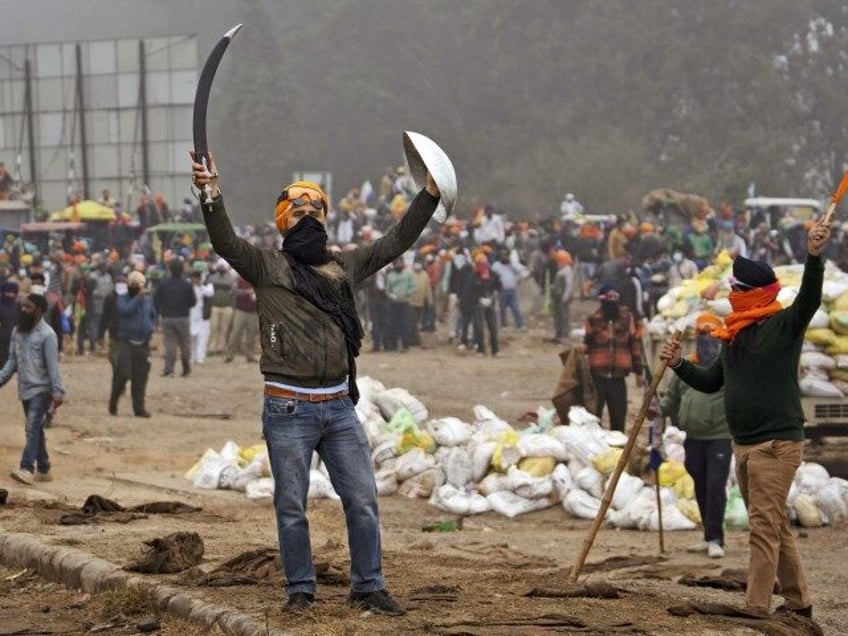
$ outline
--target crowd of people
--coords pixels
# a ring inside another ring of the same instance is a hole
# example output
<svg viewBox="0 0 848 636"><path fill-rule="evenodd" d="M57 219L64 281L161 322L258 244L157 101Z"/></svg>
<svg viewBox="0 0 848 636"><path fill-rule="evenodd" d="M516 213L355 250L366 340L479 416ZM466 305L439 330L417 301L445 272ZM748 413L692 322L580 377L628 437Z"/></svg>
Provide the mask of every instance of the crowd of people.
<svg viewBox="0 0 848 636"><path fill-rule="evenodd" d="M20 466L11 476L23 483L51 479L44 430L64 396L59 363L63 355L107 354L113 369L108 412L115 416L128 383L135 417L152 417L145 404L153 334L160 329L163 339L162 377L187 376L214 354L228 364L238 355L253 363L261 351L264 380L264 430L275 475L300 488L275 500L292 612L313 606L314 588L307 536L298 528L304 514L305 486L291 476L300 469L276 452L289 442L279 423L297 416L299 405L343 400L331 422L342 434L356 418L355 358L365 337L373 352L406 352L422 343L422 333L439 333L439 340L481 356L500 354L499 330L526 331L528 321L519 302L521 285L534 285L541 312L551 315L548 342L559 343L573 337L572 301L597 298L601 305L582 323L583 347L598 397L598 414L607 408L610 428L624 431L627 405L625 378L632 373L643 384L642 328L668 289L697 274L724 250L735 260L734 312L725 325L716 317L699 318L699 331L730 342L720 351L699 336L696 363L680 361L679 344L667 342L661 355L679 375L661 409L694 433L685 450L705 524L704 540L697 548L716 558L724 555L721 522L731 440L752 525L752 566L768 574L749 573L748 606L766 613L775 574L789 592L787 611L812 612L799 559L776 508L760 502L783 499L801 455L796 425L775 431L769 420L752 435L741 428L738 417L747 407L724 417L716 400L698 392L722 391L728 371L739 367L739 385L752 382L736 353L736 334L751 324L745 316L775 316L773 265L804 262L816 274L825 258L848 266L843 227L788 216L774 221L722 204L717 212L705 205L694 217L673 222L650 215L589 216L572 193L566 196L557 215L517 221L489 205L475 205L467 221L451 217L441 224L428 223L440 196L433 180L420 191L402 168L386 171L376 191L368 184L350 191L332 207L319 185L299 181L282 190L272 224L233 228L228 221L214 174L195 162L194 185L214 185L206 221L211 243L183 233L154 250L144 232L127 237L127 244L95 247L78 240L51 242L43 254L8 241L0 252L0 386L16 374L26 417L27 439ZM363 494L373 489L373 474L366 451L361 462L345 467L346 456L363 442L322 433L312 441L324 449L329 468L362 487L345 492L354 574L350 603L394 615L406 611L385 592L380 566L376 500ZM139 202L138 221L145 227L172 219L163 200L144 198ZM793 325L797 343L822 282L804 274L810 307ZM782 456L760 458L761 445L779 441ZM321 322L329 323L320 345L308 334ZM295 356L280 354L283 337L295 341ZM751 306L738 295L762 289ZM279 323L281 306L298 309ZM797 400L791 396L783 407L794 414ZM203 218L189 203L186 218ZM303 461L310 459L314 446L302 448ZM315 365L327 367L320 378L313 377ZM320 413L304 412L302 425ZM729 404L736 391L716 399ZM736 314L747 321L735 326Z"/></svg>

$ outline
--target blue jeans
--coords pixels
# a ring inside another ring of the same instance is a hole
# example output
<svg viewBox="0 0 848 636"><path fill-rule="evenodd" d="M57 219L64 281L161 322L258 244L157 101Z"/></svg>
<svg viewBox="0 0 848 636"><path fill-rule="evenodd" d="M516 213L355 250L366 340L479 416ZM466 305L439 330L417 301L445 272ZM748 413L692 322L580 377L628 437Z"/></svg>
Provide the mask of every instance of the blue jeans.
<svg viewBox="0 0 848 636"><path fill-rule="evenodd" d="M265 396L263 412L263 433L268 449L271 468L275 483L274 503L276 512L280 548L289 595L299 592L314 594L316 583L306 512L310 467L313 451L317 451L327 468L333 487L341 499L345 514L351 560L350 573L352 592L369 592L382 590L384 586L381 564L381 546L376 485L368 440L355 412L352 400L347 397L315 403Z"/></svg>
<svg viewBox="0 0 848 636"><path fill-rule="evenodd" d="M49 457L47 452L44 425L45 418L52 396L47 392L38 394L22 403L26 419L25 429L26 441L19 468L34 472L36 465L39 473L46 474L50 469Z"/></svg>
<svg viewBox="0 0 848 636"><path fill-rule="evenodd" d="M524 323L519 304L517 290L515 289L505 289L500 292L499 302L500 316L500 324L503 328L507 326L507 309L510 309L513 316L516 328L521 330L524 326Z"/></svg>

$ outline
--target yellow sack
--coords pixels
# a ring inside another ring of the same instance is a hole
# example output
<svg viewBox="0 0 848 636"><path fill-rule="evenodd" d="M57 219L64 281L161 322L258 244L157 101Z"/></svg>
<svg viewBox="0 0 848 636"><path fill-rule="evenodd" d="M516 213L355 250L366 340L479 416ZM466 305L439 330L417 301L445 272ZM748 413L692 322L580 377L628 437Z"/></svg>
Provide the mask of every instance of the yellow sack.
<svg viewBox="0 0 848 636"><path fill-rule="evenodd" d="M828 375L830 380L838 380L848 382L848 369L835 368L828 370Z"/></svg>
<svg viewBox="0 0 848 636"><path fill-rule="evenodd" d="M694 498L694 479L687 473L676 480L673 485L673 490L679 499L690 499Z"/></svg>
<svg viewBox="0 0 848 636"><path fill-rule="evenodd" d="M698 508L696 500L692 499L679 499L677 502L677 507L685 517L694 523L698 524L702 524L702 520L699 508Z"/></svg>
<svg viewBox="0 0 848 636"><path fill-rule="evenodd" d="M658 474L660 485L665 487L672 486L682 477L688 474L686 471L683 463L676 460L665 460L660 466L658 470Z"/></svg>
<svg viewBox="0 0 848 636"><path fill-rule="evenodd" d="M826 347L825 352L829 355L836 355L848 353L848 335L835 335L833 342Z"/></svg>
<svg viewBox="0 0 848 636"><path fill-rule="evenodd" d="M830 328L820 328L818 329L808 329L805 335L805 339L813 344L822 345L829 345L833 343L837 337L835 333Z"/></svg>
<svg viewBox="0 0 848 636"><path fill-rule="evenodd" d="M848 311L848 291L844 292L834 300L832 304L833 310L842 311Z"/></svg>
<svg viewBox="0 0 848 636"><path fill-rule="evenodd" d="M536 477L543 477L551 474L556 466L556 459L553 457L525 457L520 460L517 465L519 469Z"/></svg>
<svg viewBox="0 0 848 636"><path fill-rule="evenodd" d="M848 335L848 310L832 310L829 315L830 319L830 327L837 335Z"/></svg>
<svg viewBox="0 0 848 636"><path fill-rule="evenodd" d="M601 473L605 475L611 474L618 462L623 452L623 448L611 448L610 450L595 456L590 459L591 464Z"/></svg>
<svg viewBox="0 0 848 636"><path fill-rule="evenodd" d="M403 455L414 448L419 448L430 454L434 453L436 449L436 445L435 441L431 435L416 429L414 430L408 430L402 434L397 443L396 447L399 455Z"/></svg>
<svg viewBox="0 0 848 636"><path fill-rule="evenodd" d="M492 467L499 472L504 472L505 470L502 464L502 454L505 446L516 446L519 440L519 435L515 430L510 430L505 432L498 437L497 442L492 459Z"/></svg>
<svg viewBox="0 0 848 636"><path fill-rule="evenodd" d="M242 466L249 464L255 459L258 454L267 452L266 444L263 442L239 450L239 464Z"/></svg>

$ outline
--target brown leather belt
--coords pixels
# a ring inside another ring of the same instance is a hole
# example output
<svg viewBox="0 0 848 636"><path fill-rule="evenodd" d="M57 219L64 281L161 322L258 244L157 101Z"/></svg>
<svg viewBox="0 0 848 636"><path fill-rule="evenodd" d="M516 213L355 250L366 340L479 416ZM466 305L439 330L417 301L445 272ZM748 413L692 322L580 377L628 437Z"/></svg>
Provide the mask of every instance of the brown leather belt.
<svg viewBox="0 0 848 636"><path fill-rule="evenodd" d="M348 389L332 393L301 393L292 391L275 386L265 385L264 390L265 395L271 397L312 402L322 402L340 398L349 395Z"/></svg>

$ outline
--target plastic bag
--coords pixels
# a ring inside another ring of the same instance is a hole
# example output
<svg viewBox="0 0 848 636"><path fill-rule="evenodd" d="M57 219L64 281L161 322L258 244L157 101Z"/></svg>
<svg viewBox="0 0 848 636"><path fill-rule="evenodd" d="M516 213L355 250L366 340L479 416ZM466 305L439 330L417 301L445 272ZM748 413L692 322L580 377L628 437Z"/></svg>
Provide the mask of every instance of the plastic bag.
<svg viewBox="0 0 848 636"><path fill-rule="evenodd" d="M245 489L246 497L252 500L264 498L271 498L274 494L274 480L269 477L264 477L248 483Z"/></svg>
<svg viewBox="0 0 848 636"><path fill-rule="evenodd" d="M541 497L549 497L554 490L552 479L549 477L535 477L523 471L516 467L511 467L507 474L509 482L509 489L519 495L529 499L537 499Z"/></svg>
<svg viewBox="0 0 848 636"><path fill-rule="evenodd" d="M725 512L724 520L727 528L748 529L748 514L738 486L733 486L729 492Z"/></svg>
<svg viewBox="0 0 848 636"><path fill-rule="evenodd" d="M555 457L524 457L518 462L517 467L521 470L535 477L543 477L551 474L558 463Z"/></svg>
<svg viewBox="0 0 848 636"><path fill-rule="evenodd" d="M639 476L633 476L626 472L622 472L611 500L611 506L618 511L624 508L637 497L639 493L644 486L644 482ZM605 488L609 488L609 481L606 482Z"/></svg>
<svg viewBox="0 0 848 636"><path fill-rule="evenodd" d="M401 482L417 474L434 467L436 463L434 458L419 448L414 448L398 458L395 467L397 478Z"/></svg>

